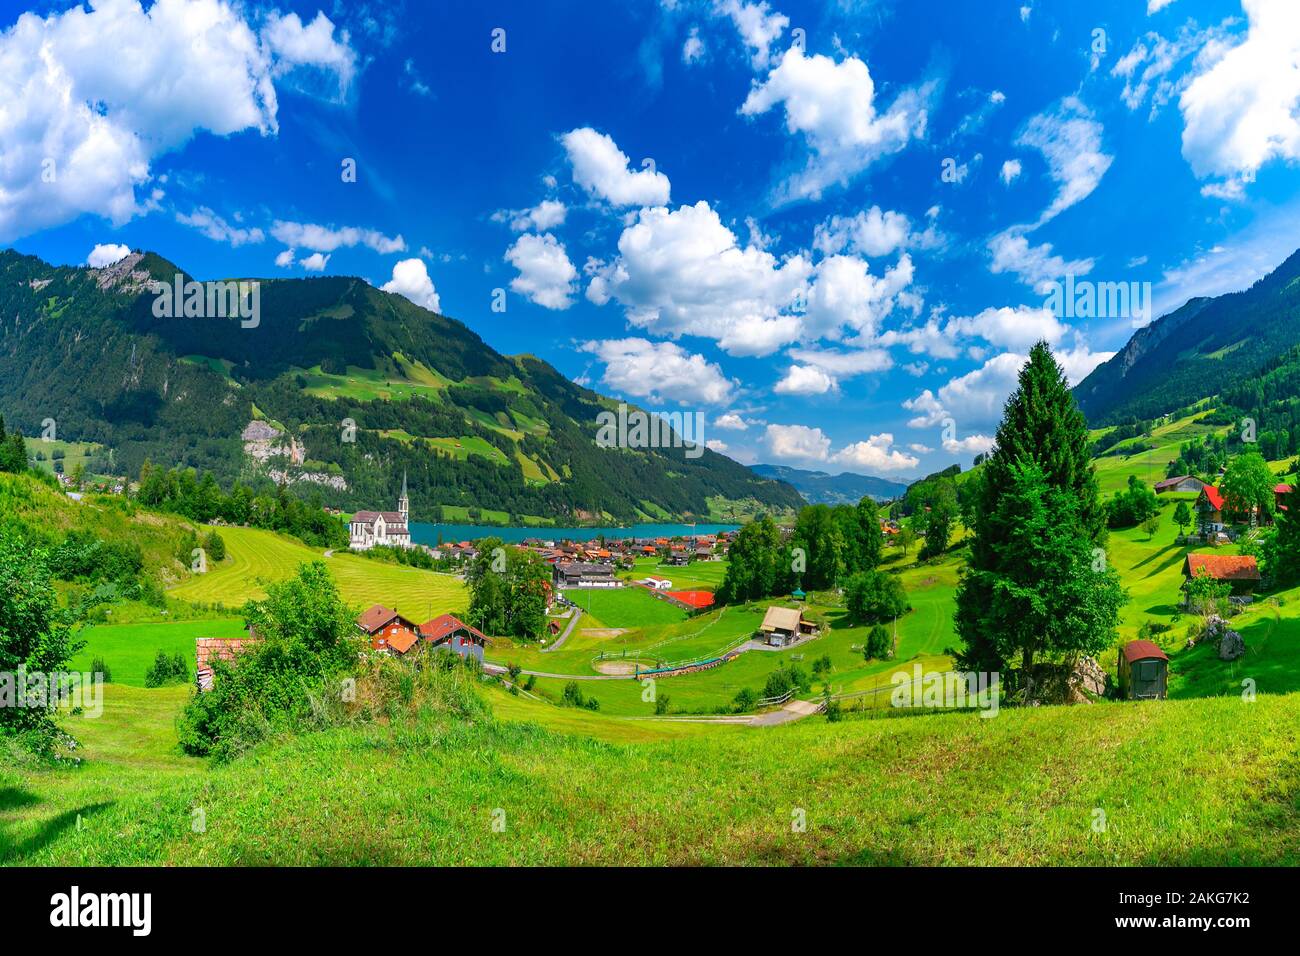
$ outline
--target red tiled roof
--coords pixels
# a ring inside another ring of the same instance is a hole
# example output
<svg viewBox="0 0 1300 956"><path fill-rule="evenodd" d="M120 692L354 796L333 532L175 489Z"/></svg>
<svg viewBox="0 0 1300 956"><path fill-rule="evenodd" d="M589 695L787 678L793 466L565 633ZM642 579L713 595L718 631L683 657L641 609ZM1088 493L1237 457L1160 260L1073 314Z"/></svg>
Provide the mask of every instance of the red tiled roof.
<svg viewBox="0 0 1300 956"><path fill-rule="evenodd" d="M1287 484L1277 484L1273 490L1275 494L1289 494L1294 490L1294 486Z"/></svg>
<svg viewBox="0 0 1300 956"><path fill-rule="evenodd" d="M1253 556L1242 556L1203 554L1188 554L1185 561L1184 574L1188 577L1192 577L1203 568L1214 580L1226 580L1259 581L1260 575L1256 560Z"/></svg>
<svg viewBox="0 0 1300 956"><path fill-rule="evenodd" d="M485 641L487 636L476 628L462 621L452 614L444 614L423 623L419 627L419 632L427 640L434 643L438 643L458 630L464 630Z"/></svg>
<svg viewBox="0 0 1300 956"><path fill-rule="evenodd" d="M414 629L414 625L409 621L401 617L396 610L390 609L382 605L377 604L364 611L357 619L357 625L366 633L372 635L396 618L409 627Z"/></svg>
<svg viewBox="0 0 1300 956"><path fill-rule="evenodd" d="M1130 664L1140 659L1155 658L1168 661L1167 655L1155 644L1146 640L1136 640L1130 642L1123 647L1122 652L1125 658Z"/></svg>
<svg viewBox="0 0 1300 956"><path fill-rule="evenodd" d="M700 609L710 607L714 604L715 598L712 592L697 590L690 591L667 591L668 596L694 608Z"/></svg>
<svg viewBox="0 0 1300 956"><path fill-rule="evenodd" d="M1217 486L1205 485L1202 489L1202 493L1207 499L1216 511L1223 511L1225 504L1225 500L1220 490Z"/></svg>
<svg viewBox="0 0 1300 956"><path fill-rule="evenodd" d="M196 678L201 691L207 691L212 688L214 679L213 661L219 660L231 662L250 645L258 643L262 639L252 635L248 638L223 639L219 638L196 638Z"/></svg>
<svg viewBox="0 0 1300 956"><path fill-rule="evenodd" d="M419 640L419 636L414 630L402 630L392 635L387 638L387 646L398 653L403 654L410 650Z"/></svg>

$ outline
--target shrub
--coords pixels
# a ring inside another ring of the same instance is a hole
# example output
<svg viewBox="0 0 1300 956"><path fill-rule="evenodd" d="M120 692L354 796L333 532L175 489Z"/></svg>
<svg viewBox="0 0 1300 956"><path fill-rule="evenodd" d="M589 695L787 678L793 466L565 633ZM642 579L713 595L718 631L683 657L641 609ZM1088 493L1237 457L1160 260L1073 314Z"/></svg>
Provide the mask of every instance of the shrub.
<svg viewBox="0 0 1300 956"><path fill-rule="evenodd" d="M742 688L733 699L733 707L736 712L746 712L754 709L758 700L758 696L751 688Z"/></svg>
<svg viewBox="0 0 1300 956"><path fill-rule="evenodd" d="M92 661L90 669L91 675L100 674L104 683L112 683L112 675L110 667L103 658L97 655Z"/></svg>
<svg viewBox="0 0 1300 956"><path fill-rule="evenodd" d="M670 700L668 695L660 695L656 697L654 712L657 716L667 714Z"/></svg>
<svg viewBox="0 0 1300 956"><path fill-rule="evenodd" d="M152 665L146 670L145 679L145 686L149 688L155 688L173 684L182 684L187 682L189 678L187 666L183 655L179 653L169 656L164 651L159 650Z"/></svg>

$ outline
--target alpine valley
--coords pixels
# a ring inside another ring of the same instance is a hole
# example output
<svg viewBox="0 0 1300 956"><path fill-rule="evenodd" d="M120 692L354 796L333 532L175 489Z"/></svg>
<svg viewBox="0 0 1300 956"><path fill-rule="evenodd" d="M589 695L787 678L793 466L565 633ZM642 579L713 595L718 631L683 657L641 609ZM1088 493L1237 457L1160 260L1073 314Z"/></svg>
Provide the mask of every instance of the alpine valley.
<svg viewBox="0 0 1300 956"><path fill-rule="evenodd" d="M0 402L26 433L86 444L89 472L135 477L144 462L210 471L220 481L270 479L319 496L323 504L349 509L392 497L407 474L416 520L558 523L684 519L733 519L761 510L786 513L803 504L798 490L707 449L659 448L629 450L596 445L597 415L618 403L575 384L536 357L500 355L465 325L348 276L259 281L259 320L155 316L156 282L173 287L182 270L156 254L136 252L106 268L60 267L11 251L0 251Z"/></svg>

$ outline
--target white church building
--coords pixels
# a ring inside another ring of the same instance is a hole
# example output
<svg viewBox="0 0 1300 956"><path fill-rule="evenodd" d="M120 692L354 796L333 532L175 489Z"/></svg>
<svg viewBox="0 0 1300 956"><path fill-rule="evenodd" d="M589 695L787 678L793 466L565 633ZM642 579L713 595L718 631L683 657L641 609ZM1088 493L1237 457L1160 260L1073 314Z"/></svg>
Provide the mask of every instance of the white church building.
<svg viewBox="0 0 1300 956"><path fill-rule="evenodd" d="M354 514L350 523L350 548L357 551L366 550L375 546L385 546L409 548L413 546L409 528L409 500L405 473L401 494L398 498L398 511L361 511Z"/></svg>

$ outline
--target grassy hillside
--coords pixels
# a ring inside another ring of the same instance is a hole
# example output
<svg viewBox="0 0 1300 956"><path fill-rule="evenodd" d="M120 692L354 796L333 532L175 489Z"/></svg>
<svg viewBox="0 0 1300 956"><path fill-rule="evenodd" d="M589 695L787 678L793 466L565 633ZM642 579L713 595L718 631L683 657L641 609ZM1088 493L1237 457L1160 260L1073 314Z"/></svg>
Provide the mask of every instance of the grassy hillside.
<svg viewBox="0 0 1300 956"><path fill-rule="evenodd" d="M452 576L378 561L351 554L332 554L326 558L321 550L310 548L293 539L264 530L232 527L220 529L228 551L228 559L204 575L195 575L169 593L178 599L237 608L247 600L265 597L265 584L290 578L300 563L323 559L338 584L341 595L348 602L362 607L382 602L422 621L432 615L463 608L467 600L462 582Z"/></svg>
<svg viewBox="0 0 1300 956"><path fill-rule="evenodd" d="M184 692L114 688L104 719L83 722L87 764L78 770L0 768L0 862L40 865L586 864L1199 865L1300 863L1300 768L1293 743L1300 696L1262 697L1251 705L1235 699L1005 711L993 720L967 713L826 723L820 717L782 728L683 728L667 725L654 739L627 737L630 722L585 713L579 734L570 712L513 700L498 721L448 723L432 716L411 725L341 729L266 746L234 764L212 769L174 753L168 716ZM1105 812L1105 832L1092 828L1098 810ZM805 831L791 827L797 813L807 822ZM206 832L191 829L200 809Z"/></svg>

